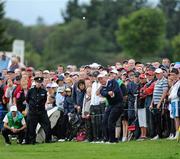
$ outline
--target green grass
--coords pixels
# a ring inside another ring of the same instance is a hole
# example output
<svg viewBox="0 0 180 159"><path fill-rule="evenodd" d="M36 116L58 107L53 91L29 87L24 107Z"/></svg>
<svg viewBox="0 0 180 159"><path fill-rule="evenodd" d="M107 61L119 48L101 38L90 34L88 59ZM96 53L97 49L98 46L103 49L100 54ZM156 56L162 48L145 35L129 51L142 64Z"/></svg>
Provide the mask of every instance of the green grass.
<svg viewBox="0 0 180 159"><path fill-rule="evenodd" d="M9 146L5 146L1 136L0 137L0 159L37 159L35 158L42 159L60 159L58 158L65 159L180 159L180 144L175 141L160 140L158 141L148 141L150 140L140 142L136 141L132 141L127 143L109 144L103 144L81 143L74 142L56 143L48 144L26 145L18 145L14 143Z"/></svg>

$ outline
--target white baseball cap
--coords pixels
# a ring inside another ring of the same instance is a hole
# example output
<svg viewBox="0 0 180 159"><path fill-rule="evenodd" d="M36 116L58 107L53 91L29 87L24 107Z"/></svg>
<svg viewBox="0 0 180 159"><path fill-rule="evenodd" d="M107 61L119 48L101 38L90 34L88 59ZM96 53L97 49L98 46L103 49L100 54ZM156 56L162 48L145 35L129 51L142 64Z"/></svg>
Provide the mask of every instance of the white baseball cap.
<svg viewBox="0 0 180 159"><path fill-rule="evenodd" d="M45 70L44 69L43 74L49 74L50 73L49 70Z"/></svg>
<svg viewBox="0 0 180 159"><path fill-rule="evenodd" d="M163 73L163 70L161 68L157 68L155 71L155 73L160 74L158 73Z"/></svg>
<svg viewBox="0 0 180 159"><path fill-rule="evenodd" d="M17 107L14 105L10 107L10 111L12 112L15 111L16 112L17 111Z"/></svg>
<svg viewBox="0 0 180 159"><path fill-rule="evenodd" d="M118 71L115 69L114 69L109 72L111 73L118 74Z"/></svg>
<svg viewBox="0 0 180 159"><path fill-rule="evenodd" d="M104 71L100 72L100 73L97 77L97 78L101 78L107 76L108 75L107 71Z"/></svg>

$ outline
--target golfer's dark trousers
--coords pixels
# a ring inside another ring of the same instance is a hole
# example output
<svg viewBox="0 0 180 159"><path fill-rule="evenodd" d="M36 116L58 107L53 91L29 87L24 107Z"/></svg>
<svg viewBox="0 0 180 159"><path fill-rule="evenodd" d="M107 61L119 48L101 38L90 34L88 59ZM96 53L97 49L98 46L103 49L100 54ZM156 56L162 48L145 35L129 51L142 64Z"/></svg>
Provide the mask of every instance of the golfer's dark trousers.
<svg viewBox="0 0 180 159"><path fill-rule="evenodd" d="M159 109L155 109L153 114L154 124L155 133L157 136L158 134L161 139L162 137L162 110L161 109L157 110ZM154 108L157 108L157 105L154 105Z"/></svg>
<svg viewBox="0 0 180 159"><path fill-rule="evenodd" d="M36 129L38 122L41 125L44 130L46 137L45 142L50 142L51 140L51 130L49 118L48 119L47 112L45 111L37 111L35 112L29 112L27 117L28 123L27 121L28 127L28 132L29 130L28 136L29 134L29 140L30 144L34 144L36 141Z"/></svg>
<svg viewBox="0 0 180 159"><path fill-rule="evenodd" d="M99 105L91 105L90 110L91 120L92 126L93 136L93 140L96 141L101 140L102 138L102 122L105 109L105 104L103 103Z"/></svg>
<svg viewBox="0 0 180 159"><path fill-rule="evenodd" d="M122 104L118 104L114 105L109 105L105 111L104 117L103 120L103 128L104 140L106 141L113 142L117 142L117 139L115 137L115 129L116 123L119 118L123 112L123 108Z"/></svg>
<svg viewBox="0 0 180 159"><path fill-rule="evenodd" d="M5 139L5 142L8 143L10 142L10 140L8 136L9 135L17 135L18 137L19 143L23 143L22 142L25 136L25 130L22 130L17 133L14 133L8 129L4 128L2 130L2 134Z"/></svg>

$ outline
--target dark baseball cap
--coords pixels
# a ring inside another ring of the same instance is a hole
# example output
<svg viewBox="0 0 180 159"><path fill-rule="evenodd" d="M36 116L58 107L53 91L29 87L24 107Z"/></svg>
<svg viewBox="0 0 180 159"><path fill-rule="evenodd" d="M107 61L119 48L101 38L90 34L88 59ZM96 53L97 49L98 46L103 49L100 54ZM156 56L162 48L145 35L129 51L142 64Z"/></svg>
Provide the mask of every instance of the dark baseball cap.
<svg viewBox="0 0 180 159"><path fill-rule="evenodd" d="M39 83L42 83L44 78L42 77L35 77L34 80Z"/></svg>

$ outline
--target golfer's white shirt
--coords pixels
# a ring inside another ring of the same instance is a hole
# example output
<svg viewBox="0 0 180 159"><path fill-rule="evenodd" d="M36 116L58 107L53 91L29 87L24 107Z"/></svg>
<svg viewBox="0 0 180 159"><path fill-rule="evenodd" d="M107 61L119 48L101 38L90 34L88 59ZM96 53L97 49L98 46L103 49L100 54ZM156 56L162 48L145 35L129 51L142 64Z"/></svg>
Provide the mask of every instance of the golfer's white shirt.
<svg viewBox="0 0 180 159"><path fill-rule="evenodd" d="M101 84L99 82L95 81L94 81L92 85L91 100L90 106L91 105L98 105L105 100L103 99L105 98L96 95L96 91L100 88Z"/></svg>

